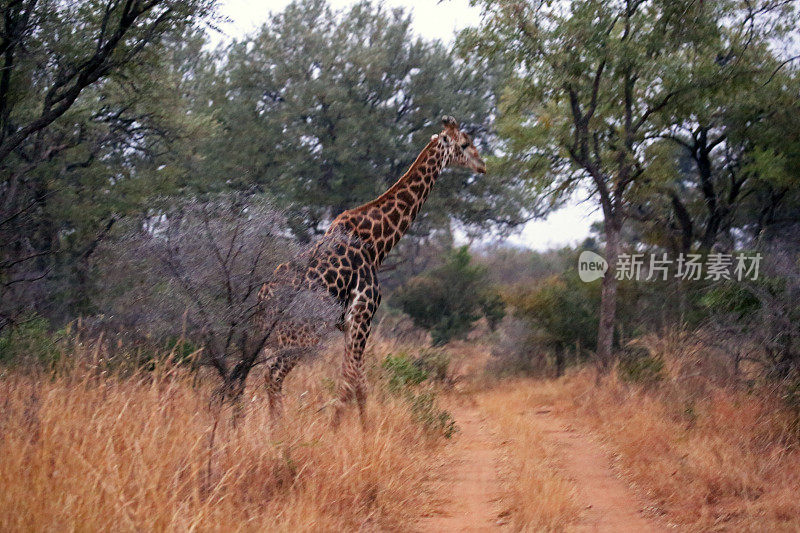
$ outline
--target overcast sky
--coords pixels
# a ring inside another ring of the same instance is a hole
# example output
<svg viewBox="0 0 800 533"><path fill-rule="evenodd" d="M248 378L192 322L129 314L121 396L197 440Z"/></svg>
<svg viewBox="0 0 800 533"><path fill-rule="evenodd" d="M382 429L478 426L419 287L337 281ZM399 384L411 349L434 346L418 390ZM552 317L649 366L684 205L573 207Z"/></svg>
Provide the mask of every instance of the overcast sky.
<svg viewBox="0 0 800 533"><path fill-rule="evenodd" d="M520 233L511 237L510 242L541 250L581 242L589 233L590 225L601 218L591 201L568 206L552 214L545 220L532 222L526 225ZM467 26L475 25L480 21L479 9L470 6L468 0L384 0L384 4L391 7L403 7L412 12L414 31L426 38L451 42L455 32ZM223 35L213 35L214 41L223 41L250 33L265 22L270 12L281 11L290 0L221 0L220 14L230 20L222 26ZM329 0L330 4L337 9L353 4L355 0Z"/></svg>

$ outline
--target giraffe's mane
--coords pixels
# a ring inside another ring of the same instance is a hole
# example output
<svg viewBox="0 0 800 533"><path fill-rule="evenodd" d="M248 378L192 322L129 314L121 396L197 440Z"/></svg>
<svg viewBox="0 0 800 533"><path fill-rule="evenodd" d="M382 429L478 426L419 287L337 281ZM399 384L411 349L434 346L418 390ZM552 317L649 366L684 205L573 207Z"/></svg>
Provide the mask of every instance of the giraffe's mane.
<svg viewBox="0 0 800 533"><path fill-rule="evenodd" d="M439 135L435 135L429 142L423 150L419 154L415 160L409 168L391 187L378 197L366 203L346 211L352 213L366 210L379 204L395 193L399 189L406 179L410 177L418 168L427 157L428 150L434 146L439 140Z"/></svg>

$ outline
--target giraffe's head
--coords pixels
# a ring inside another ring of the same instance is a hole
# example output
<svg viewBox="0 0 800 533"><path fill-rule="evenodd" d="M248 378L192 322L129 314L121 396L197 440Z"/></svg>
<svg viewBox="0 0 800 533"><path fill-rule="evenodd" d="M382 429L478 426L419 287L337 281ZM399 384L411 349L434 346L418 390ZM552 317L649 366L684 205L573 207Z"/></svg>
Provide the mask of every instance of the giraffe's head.
<svg viewBox="0 0 800 533"><path fill-rule="evenodd" d="M448 164L456 165L468 168L474 171L482 174L486 172L486 166L473 143L471 137L466 133L460 130L459 125L453 117L449 116L443 116L442 123L444 128L439 137L449 153Z"/></svg>

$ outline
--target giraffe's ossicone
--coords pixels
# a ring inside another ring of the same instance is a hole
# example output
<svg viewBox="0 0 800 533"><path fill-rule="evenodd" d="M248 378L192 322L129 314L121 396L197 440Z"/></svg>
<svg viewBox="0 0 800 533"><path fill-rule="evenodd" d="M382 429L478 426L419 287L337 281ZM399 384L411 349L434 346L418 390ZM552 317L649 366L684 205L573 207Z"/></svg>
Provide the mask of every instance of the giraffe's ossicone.
<svg viewBox="0 0 800 533"><path fill-rule="evenodd" d="M345 211L335 218L321 240L308 252L276 269L274 281L262 287L259 297L267 309L282 305L273 290L278 285L312 289L327 293L341 309L340 327L345 335L341 390L335 416L336 421L344 405L352 399L356 399L363 421L366 397L363 354L373 318L381 299L377 273L382 261L410 227L427 198L441 171L449 165L457 165L485 174L485 166L469 135L461 131L455 119L445 115L441 132L433 136L406 173L382 195L364 205ZM313 347L320 341L315 324L301 323L275 323L270 321L269 310L260 319L260 327L274 327L273 340L268 348L273 352L268 358L266 375L270 406L274 416L280 413L282 383L304 351Z"/></svg>

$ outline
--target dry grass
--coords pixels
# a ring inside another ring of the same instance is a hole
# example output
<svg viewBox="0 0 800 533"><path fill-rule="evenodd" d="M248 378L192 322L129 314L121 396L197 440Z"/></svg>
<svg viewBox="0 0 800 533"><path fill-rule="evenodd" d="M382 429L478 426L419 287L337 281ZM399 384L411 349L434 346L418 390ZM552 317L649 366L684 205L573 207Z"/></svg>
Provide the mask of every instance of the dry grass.
<svg viewBox="0 0 800 533"><path fill-rule="evenodd" d="M661 391L647 391L622 383L611 375L596 388L593 376L587 371L562 381L563 387L557 394L562 412L576 417L603 437L618 455L619 464L635 483L649 494L663 510L666 520L692 530L703 531L720 528L741 531L796 531L800 526L800 452L790 434L790 418L778 400L767 393L750 394L720 387L708 391L703 397L690 399L666 385Z"/></svg>
<svg viewBox="0 0 800 533"><path fill-rule="evenodd" d="M690 379L681 379L686 370L673 352L666 362L669 369L683 368L681 376L672 374L658 386L644 387L623 382L613 373L596 383L596 374L586 369L574 372L559 380L521 380L488 390L483 404L513 425L505 433L514 439L512 457L523 452L522 441L530 428L515 423L515 413L527 405L553 405L555 414L597 434L613 453L617 467L642 495L654 503L664 522L691 531L727 530L744 531L800 531L800 454L793 415L772 390L745 391L696 374ZM536 471L548 465L541 459L545 454L534 444L526 456L516 457L515 463L537 475ZM521 500L516 510L527 522L529 513L546 516L539 503L526 503L525 492L536 488L519 490ZM552 514L565 506L559 498L553 505ZM510 387L520 390L514 395L502 392ZM565 493L556 482L555 492Z"/></svg>
<svg viewBox="0 0 800 533"><path fill-rule="evenodd" d="M370 426L365 433L352 414L335 433L330 430L328 412L318 410L332 395L332 378L337 377L338 355L296 369L287 383L286 423L281 430L271 431L265 400L256 380L251 381L243 422L233 427L229 413L209 408L210 388L183 371L139 373L125 377L77 368L54 377L6 371L0 381L0 530L269 530L288 531L407 530L417 517L436 513L438 469L451 467L440 438L431 437L413 418L406 402L381 393L377 368L371 369ZM669 377L659 385L646 387L621 382L613 372L597 385L592 371L578 370L559 380L521 379L481 383L474 370L487 358L485 349L475 344L451 346L458 383L453 397L473 397L492 424L501 449L504 497L515 530L569 530L581 512L574 486L558 469L565 459L531 419L531 408L549 404L556 416L596 433L614 455L617 468L662 513L662 521L686 530L795 531L800 528L800 451L790 415L775 394L765 390L746 391L726 385L685 355L707 359L690 350L662 347ZM378 361L403 347L376 338L370 358Z"/></svg>
<svg viewBox="0 0 800 533"><path fill-rule="evenodd" d="M190 375L180 372L160 372L122 377L75 370L51 379L11 372L0 379L0 531L120 530L125 531L157 530L336 531L370 528L385 530L404 530L409 519L431 511L424 489L442 445L413 422L405 405L390 398L370 399L370 428L363 433L356 416L350 416L336 432L331 432L327 412L316 412L329 396L330 377L336 376L320 363L297 370L287 384L286 424L282 430L270 431L265 397L252 385L243 421L234 427L228 413L209 408L209 387L195 385Z"/></svg>
<svg viewBox="0 0 800 533"><path fill-rule="evenodd" d="M531 423L531 409L540 404L536 390L528 386L519 386L516 382L493 388L477 395L476 399L480 410L487 415L501 444L504 502L508 502L511 522L514 529L520 531L564 531L580 517L580 509L574 486L562 473L558 464L562 460L553 442L548 440L536 425Z"/></svg>

